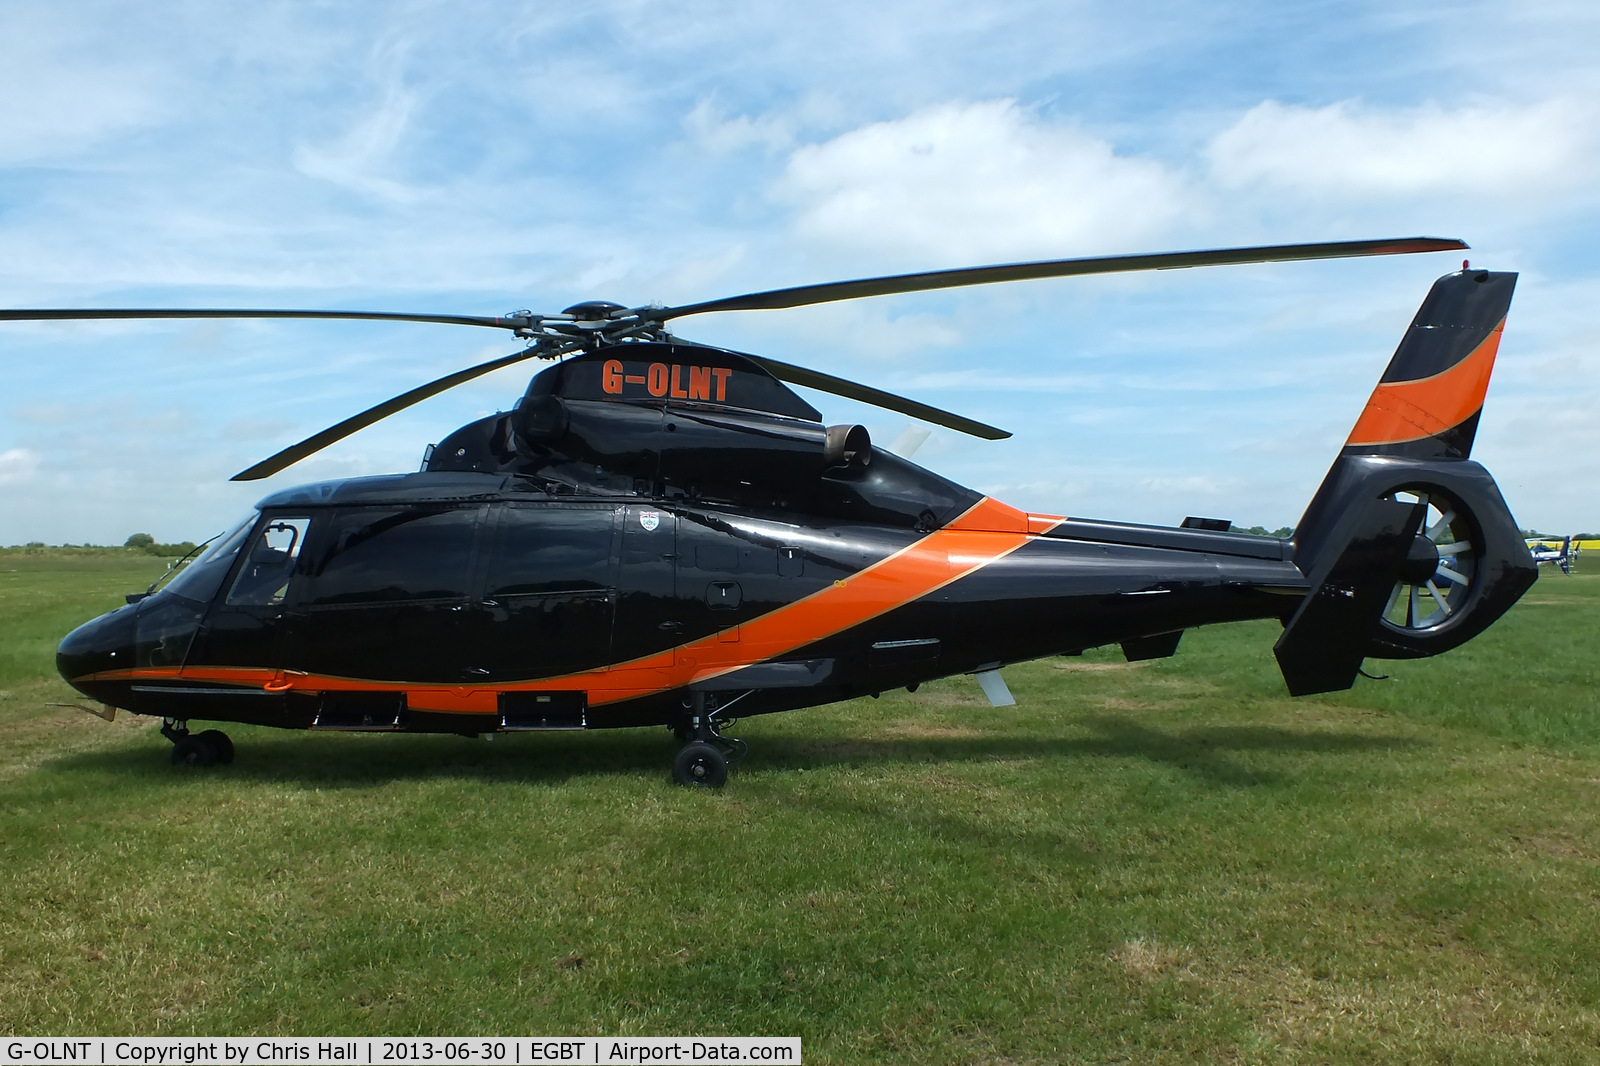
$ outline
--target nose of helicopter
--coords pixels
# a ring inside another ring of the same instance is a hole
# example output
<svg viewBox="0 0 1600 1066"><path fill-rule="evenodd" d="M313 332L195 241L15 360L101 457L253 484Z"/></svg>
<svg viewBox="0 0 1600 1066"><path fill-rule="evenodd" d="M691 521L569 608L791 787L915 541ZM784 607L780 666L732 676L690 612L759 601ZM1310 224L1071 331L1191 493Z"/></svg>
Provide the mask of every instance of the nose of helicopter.
<svg viewBox="0 0 1600 1066"><path fill-rule="evenodd" d="M130 604L81 625L66 636L59 645L56 658L58 671L65 680L80 692L95 699L104 699L106 684L93 680L94 676L109 671L126 669L135 666L135 622L139 606Z"/></svg>

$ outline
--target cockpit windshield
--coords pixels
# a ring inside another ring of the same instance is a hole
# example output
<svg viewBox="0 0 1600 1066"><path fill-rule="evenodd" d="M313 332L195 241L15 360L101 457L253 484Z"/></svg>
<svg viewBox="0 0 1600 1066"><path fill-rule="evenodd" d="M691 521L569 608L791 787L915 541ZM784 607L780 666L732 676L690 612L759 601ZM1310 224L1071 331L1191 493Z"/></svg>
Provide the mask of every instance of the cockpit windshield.
<svg viewBox="0 0 1600 1066"><path fill-rule="evenodd" d="M179 572L161 592L208 604L214 597L259 516L259 512L252 512L234 527L218 537L195 559Z"/></svg>

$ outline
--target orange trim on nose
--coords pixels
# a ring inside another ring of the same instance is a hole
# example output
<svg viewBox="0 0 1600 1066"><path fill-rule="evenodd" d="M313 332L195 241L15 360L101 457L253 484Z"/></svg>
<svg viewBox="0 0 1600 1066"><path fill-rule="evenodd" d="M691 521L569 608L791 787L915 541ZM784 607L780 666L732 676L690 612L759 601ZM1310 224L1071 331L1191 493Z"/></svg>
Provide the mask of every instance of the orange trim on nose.
<svg viewBox="0 0 1600 1066"><path fill-rule="evenodd" d="M1505 323L1504 318L1467 357L1448 369L1430 377L1409 381L1378 384L1346 442L1346 447L1396 444L1428 438L1459 425L1482 408Z"/></svg>

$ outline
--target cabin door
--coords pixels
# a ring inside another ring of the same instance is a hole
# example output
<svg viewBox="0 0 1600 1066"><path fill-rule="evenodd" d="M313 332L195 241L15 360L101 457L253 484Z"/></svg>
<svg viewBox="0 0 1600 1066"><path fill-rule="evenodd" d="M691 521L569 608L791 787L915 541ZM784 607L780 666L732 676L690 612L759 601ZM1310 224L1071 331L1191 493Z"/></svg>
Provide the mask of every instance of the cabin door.
<svg viewBox="0 0 1600 1066"><path fill-rule="evenodd" d="M532 501L507 503L492 508L491 524L484 538L489 549L482 595L469 613L468 674L493 682L509 682L603 671L612 660L612 630L617 601L617 548L623 509L610 504ZM589 685L578 677L573 688L586 689Z"/></svg>
<svg viewBox="0 0 1600 1066"><path fill-rule="evenodd" d="M387 505L339 510L320 520L297 582L286 666L319 678L337 678L340 690L362 681L458 684L469 679L464 625L473 582L476 532L486 506L457 507Z"/></svg>
<svg viewBox="0 0 1600 1066"><path fill-rule="evenodd" d="M224 683L230 707L222 710L243 721L274 721L285 709L285 696L264 686L264 678L281 670L286 640L285 606L296 578L297 564L312 522L308 515L270 515L256 528L228 587L209 610L184 665L193 675L209 684ZM192 708L199 718L221 706L204 688L184 687L160 695L166 704L159 713L181 718Z"/></svg>
<svg viewBox="0 0 1600 1066"><path fill-rule="evenodd" d="M672 650L685 639L685 621L676 593L677 513L658 504L630 505L623 511L619 579L619 599L613 653L616 668L630 672L628 684L650 688L671 687Z"/></svg>

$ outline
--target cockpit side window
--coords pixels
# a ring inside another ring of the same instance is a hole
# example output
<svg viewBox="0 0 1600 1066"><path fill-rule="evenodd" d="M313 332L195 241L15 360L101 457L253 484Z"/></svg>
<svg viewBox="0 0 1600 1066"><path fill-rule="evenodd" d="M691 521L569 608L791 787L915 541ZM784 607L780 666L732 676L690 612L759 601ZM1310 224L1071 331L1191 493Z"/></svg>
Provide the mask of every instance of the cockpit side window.
<svg viewBox="0 0 1600 1066"><path fill-rule="evenodd" d="M307 516L272 516L255 537L227 598L228 605L267 606L281 604L285 597L311 521Z"/></svg>
<svg viewBox="0 0 1600 1066"><path fill-rule="evenodd" d="M218 537L195 559L182 570L162 589L160 594L177 596L209 605L216 594L256 521L258 513L253 513L225 534Z"/></svg>

